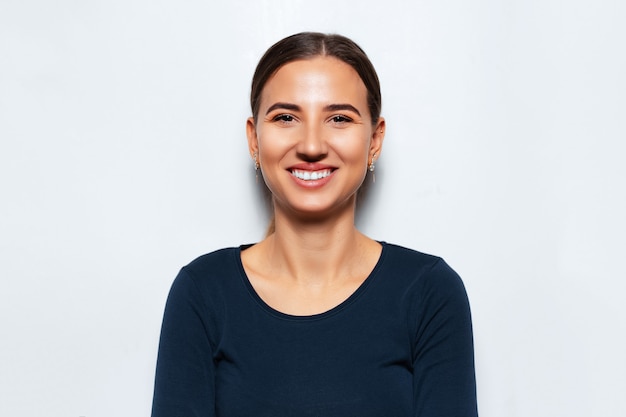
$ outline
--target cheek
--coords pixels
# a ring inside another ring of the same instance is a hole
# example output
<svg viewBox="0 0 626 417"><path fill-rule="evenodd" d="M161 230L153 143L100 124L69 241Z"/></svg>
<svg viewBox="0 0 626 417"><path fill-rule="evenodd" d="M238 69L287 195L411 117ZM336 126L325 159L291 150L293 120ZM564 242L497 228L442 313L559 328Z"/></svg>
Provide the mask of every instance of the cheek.
<svg viewBox="0 0 626 417"><path fill-rule="evenodd" d="M281 158L289 149L292 145L292 141L289 136L282 132L279 134L271 129L264 129L258 132L259 157L267 162Z"/></svg>
<svg viewBox="0 0 626 417"><path fill-rule="evenodd" d="M366 135L360 134L349 137L344 137L334 141L334 147L337 153L342 156L342 159L356 163L361 163L366 164L369 150L369 137Z"/></svg>

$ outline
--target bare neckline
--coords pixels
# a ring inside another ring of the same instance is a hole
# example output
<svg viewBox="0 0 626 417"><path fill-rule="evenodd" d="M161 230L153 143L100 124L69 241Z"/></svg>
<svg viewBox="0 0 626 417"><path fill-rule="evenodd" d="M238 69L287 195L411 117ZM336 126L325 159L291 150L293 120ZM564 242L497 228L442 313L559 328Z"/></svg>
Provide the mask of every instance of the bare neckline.
<svg viewBox="0 0 626 417"><path fill-rule="evenodd" d="M241 245L235 252L236 263L239 270L241 279L249 294L259 306L263 310L271 315L282 319L303 321L312 320L318 320L333 316L346 308L357 300L367 289L376 278L387 252L387 246L386 242L378 241L381 245L382 249L378 259L373 268L363 282L344 300L335 306L323 312L310 315L295 315L282 312L271 306L262 299L253 286L246 272L241 257L241 253L246 249L253 245L251 244Z"/></svg>

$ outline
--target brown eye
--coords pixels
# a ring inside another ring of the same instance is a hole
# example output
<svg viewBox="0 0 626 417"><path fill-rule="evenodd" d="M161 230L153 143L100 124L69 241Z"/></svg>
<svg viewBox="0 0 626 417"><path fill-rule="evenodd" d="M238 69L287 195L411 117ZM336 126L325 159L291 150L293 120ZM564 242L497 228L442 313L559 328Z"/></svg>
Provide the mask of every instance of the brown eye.
<svg viewBox="0 0 626 417"><path fill-rule="evenodd" d="M332 122L339 124L344 123L351 122L352 120L352 119L346 116L340 115L336 115L338 116L334 116L331 118Z"/></svg>
<svg viewBox="0 0 626 417"><path fill-rule="evenodd" d="M285 122L288 123L294 121L294 117L292 115L286 114L279 114L272 119L275 121Z"/></svg>

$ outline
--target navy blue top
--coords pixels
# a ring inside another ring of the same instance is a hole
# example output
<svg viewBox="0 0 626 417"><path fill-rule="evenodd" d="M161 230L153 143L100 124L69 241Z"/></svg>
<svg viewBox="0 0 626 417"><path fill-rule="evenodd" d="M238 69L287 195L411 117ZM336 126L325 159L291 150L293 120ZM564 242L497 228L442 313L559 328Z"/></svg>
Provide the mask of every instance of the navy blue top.
<svg viewBox="0 0 626 417"><path fill-rule="evenodd" d="M477 417L472 334L469 304L461 279L442 259L383 242L383 249L379 260L370 275L348 299L329 311L311 316L293 316L274 310L258 296L245 274L240 255L242 248L223 249L200 257L182 269L172 286L165 309L158 356L152 417L265 417L366 417L370 416Z"/></svg>

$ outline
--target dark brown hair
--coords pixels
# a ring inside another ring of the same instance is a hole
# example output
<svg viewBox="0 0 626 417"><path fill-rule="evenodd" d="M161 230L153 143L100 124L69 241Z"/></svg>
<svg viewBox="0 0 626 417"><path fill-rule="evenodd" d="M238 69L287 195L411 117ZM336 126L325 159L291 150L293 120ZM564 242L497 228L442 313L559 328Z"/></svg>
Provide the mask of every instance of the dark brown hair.
<svg viewBox="0 0 626 417"><path fill-rule="evenodd" d="M293 61L313 58L319 56L327 56L336 58L351 66L358 74L364 83L368 93L367 98L372 125L376 125L380 115L382 103L379 79L373 66L366 54L357 44L348 38L337 34L326 34L314 32L302 32L282 39L269 48L260 60L256 68L252 82L250 101L253 118L256 124L260 105L262 90L269 79L284 65Z"/></svg>

